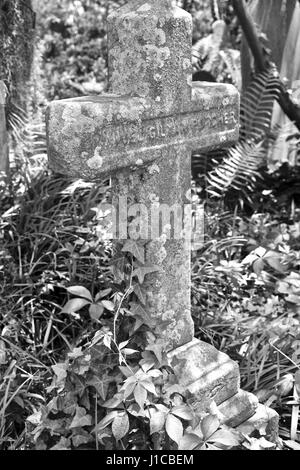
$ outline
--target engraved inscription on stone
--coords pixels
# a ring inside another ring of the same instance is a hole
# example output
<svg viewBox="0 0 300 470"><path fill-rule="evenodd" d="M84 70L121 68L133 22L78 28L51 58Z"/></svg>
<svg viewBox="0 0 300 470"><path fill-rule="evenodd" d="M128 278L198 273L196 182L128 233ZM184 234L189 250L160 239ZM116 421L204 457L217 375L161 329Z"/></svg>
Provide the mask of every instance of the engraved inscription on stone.
<svg viewBox="0 0 300 470"><path fill-rule="evenodd" d="M221 113L217 110L210 110L199 115L198 112L139 121L135 123L124 124L115 124L100 128L97 140L100 144L102 150L109 149L113 149L126 146L132 148L143 146L151 146L169 141L169 145L183 142L188 143L188 141L196 138L197 134L205 134L211 130L220 131L234 129L237 123L235 113L231 107L227 112Z"/></svg>

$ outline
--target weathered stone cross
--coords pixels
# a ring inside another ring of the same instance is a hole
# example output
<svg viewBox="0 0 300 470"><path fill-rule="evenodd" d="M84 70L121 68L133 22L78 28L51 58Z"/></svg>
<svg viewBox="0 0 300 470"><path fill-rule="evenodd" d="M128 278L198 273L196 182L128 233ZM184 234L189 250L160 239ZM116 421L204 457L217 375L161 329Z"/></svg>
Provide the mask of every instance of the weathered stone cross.
<svg viewBox="0 0 300 470"><path fill-rule="evenodd" d="M179 216L176 210L189 202L191 155L192 150L219 147L235 141L238 135L239 95L233 85L192 83L191 55L192 19L188 13L174 6L172 0L133 0L108 17L109 64L110 94L51 102L47 118L49 159L53 169L61 173L91 180L108 175L112 176L112 190L117 198L124 197L131 203L143 204L150 212L157 201L169 208L175 207L175 218ZM197 402L212 399L220 403L235 395L235 403L240 404L239 377L238 365L210 346L195 339L190 307L191 270L190 265L190 233L177 237L149 237L146 247L146 262L159 266L160 271L145 276L146 304L147 313L155 320L157 335L164 340L175 368L181 388L190 392ZM243 419L253 414L253 402L245 401ZM232 418L232 411L227 413Z"/></svg>
<svg viewBox="0 0 300 470"><path fill-rule="evenodd" d="M171 6L172 1L150 0L135 0L113 13L108 19L110 87L111 93L102 96L63 100L51 103L48 120L49 146L49 157L52 168L59 172L82 178L95 179L106 174L112 176L112 186L115 196L128 196L128 200L145 204L151 212L151 205L157 201L170 207L190 202L187 198L191 183L191 150L222 146L235 140L238 135L239 96L234 86L192 83L191 66L191 45L192 23L191 16L183 10ZM162 267L162 271L146 278L151 284L148 288L148 309L157 322L171 320L171 325L164 334L170 349L192 340L194 331L190 311L190 245L182 235L179 240L152 240L148 247L147 261Z"/></svg>

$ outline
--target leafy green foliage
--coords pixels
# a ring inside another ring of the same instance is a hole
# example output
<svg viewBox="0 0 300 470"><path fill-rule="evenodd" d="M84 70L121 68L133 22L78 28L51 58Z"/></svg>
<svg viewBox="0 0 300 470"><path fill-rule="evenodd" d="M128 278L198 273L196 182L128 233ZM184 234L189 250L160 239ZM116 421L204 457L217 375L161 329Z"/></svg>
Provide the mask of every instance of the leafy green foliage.
<svg viewBox="0 0 300 470"><path fill-rule="evenodd" d="M281 172L277 172L270 187L264 194L256 194L255 204L256 212L247 217L244 212L216 212L216 208L207 206L207 240L194 259L193 276L194 319L197 331L201 339L208 341L225 351L239 362L243 388L256 393L261 402L275 407L285 418L282 422L280 431L283 438L288 439L292 434L295 441L300 438L295 430L298 422L297 406L298 398L294 399L295 393L294 389L298 380L299 356L299 204L290 206L290 200L283 198L279 205L276 197L282 197L283 193L277 190L276 180L280 184L282 180ZM251 438L246 447L253 449L271 448L271 444ZM294 178L293 171L290 178Z"/></svg>
<svg viewBox="0 0 300 470"><path fill-rule="evenodd" d="M107 76L107 63L106 17L112 9L124 4L124 0L100 0L96 1L84 0L73 2L66 0L56 0L53 2L44 4L39 6L39 33L42 40L44 62L43 67L45 79L48 84L47 89L47 96L49 100L76 96L86 94L98 94L105 89Z"/></svg>

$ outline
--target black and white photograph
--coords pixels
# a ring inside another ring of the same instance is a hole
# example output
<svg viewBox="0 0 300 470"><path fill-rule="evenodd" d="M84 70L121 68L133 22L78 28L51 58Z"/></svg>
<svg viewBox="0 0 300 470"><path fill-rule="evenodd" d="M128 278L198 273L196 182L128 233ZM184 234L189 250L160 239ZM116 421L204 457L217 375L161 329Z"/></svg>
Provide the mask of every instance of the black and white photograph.
<svg viewBox="0 0 300 470"><path fill-rule="evenodd" d="M0 451L26 451L25 457L35 451L77 451L99 451L99 465L147 468L163 465L200 466L203 458L199 451L300 451L300 0L0 0Z"/></svg>

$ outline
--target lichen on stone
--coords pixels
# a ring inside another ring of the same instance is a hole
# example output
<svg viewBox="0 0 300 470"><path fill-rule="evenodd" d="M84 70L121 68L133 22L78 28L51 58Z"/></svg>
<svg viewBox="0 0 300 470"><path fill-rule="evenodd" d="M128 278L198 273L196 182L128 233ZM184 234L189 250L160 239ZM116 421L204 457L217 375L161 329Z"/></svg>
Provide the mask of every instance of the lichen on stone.
<svg viewBox="0 0 300 470"><path fill-rule="evenodd" d="M160 169L158 165L156 164L158 163L154 163L148 167L148 171L150 175L152 175L156 173L160 173Z"/></svg>

